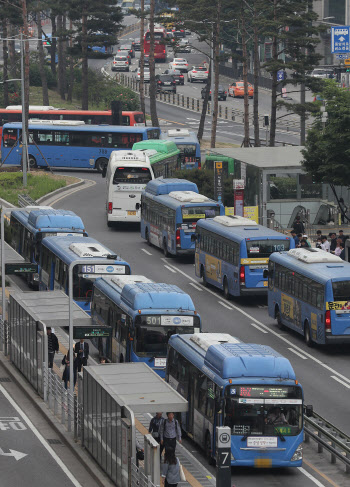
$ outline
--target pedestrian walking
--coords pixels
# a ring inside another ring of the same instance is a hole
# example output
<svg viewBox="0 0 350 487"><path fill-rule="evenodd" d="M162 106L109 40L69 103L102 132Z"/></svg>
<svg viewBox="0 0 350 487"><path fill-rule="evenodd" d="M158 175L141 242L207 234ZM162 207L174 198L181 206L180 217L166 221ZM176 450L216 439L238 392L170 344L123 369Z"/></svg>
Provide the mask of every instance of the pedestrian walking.
<svg viewBox="0 0 350 487"><path fill-rule="evenodd" d="M343 260L345 260L345 248L344 244L340 244L341 249L340 258Z"/></svg>
<svg viewBox="0 0 350 487"><path fill-rule="evenodd" d="M80 339L80 341L75 344L74 352L75 351L77 358L77 366L78 372L81 372L81 367L87 365L87 361L89 356L89 347L88 343L83 340L85 339Z"/></svg>
<svg viewBox="0 0 350 487"><path fill-rule="evenodd" d="M303 222L301 221L300 216L297 216L294 222L293 221L292 229L295 230L296 234L300 234L298 233L304 234L305 231Z"/></svg>
<svg viewBox="0 0 350 487"><path fill-rule="evenodd" d="M179 482L181 481L180 468L181 467L179 459L176 457L174 448L169 448L165 450L164 462L162 465L162 472L161 477L163 482L164 487L176 487Z"/></svg>
<svg viewBox="0 0 350 487"><path fill-rule="evenodd" d="M329 235L331 239L330 246L330 252L334 253L335 249L337 245L337 239L336 234L337 233L333 232L329 234Z"/></svg>
<svg viewBox="0 0 350 487"><path fill-rule="evenodd" d="M334 251L334 253L336 256L340 256L342 250L341 245L343 245L343 243L342 239L338 238L337 237L336 247Z"/></svg>
<svg viewBox="0 0 350 487"><path fill-rule="evenodd" d="M292 229L291 234L292 238L293 238L295 243L295 247L298 247L300 243L299 239L294 229L293 231Z"/></svg>
<svg viewBox="0 0 350 487"><path fill-rule="evenodd" d="M344 202L344 199L341 197L339 200L339 207L341 211L341 223L344 224L345 216L347 212L347 207Z"/></svg>
<svg viewBox="0 0 350 487"><path fill-rule="evenodd" d="M160 454L161 456L164 449L164 445L160 443L160 432L159 432L161 424L164 420L164 419L161 412L157 412L155 416L151 419L149 427L149 433L151 433L153 437L160 445Z"/></svg>
<svg viewBox="0 0 350 487"><path fill-rule="evenodd" d="M52 331L51 327L47 327L48 347L48 366L49 368L53 368L54 357L55 353L59 351L59 343L57 337Z"/></svg>
<svg viewBox="0 0 350 487"><path fill-rule="evenodd" d="M176 439L181 443L181 429L178 422L175 418L173 412L167 412L167 418L163 420L160 426L159 430L160 440L160 444L165 448L165 452L169 448L173 448L174 452L176 449Z"/></svg>
<svg viewBox="0 0 350 487"><path fill-rule="evenodd" d="M69 350L66 356L65 354L62 360L62 364L64 368L62 376L62 380L64 381L64 385L66 390L68 389L68 383L70 380L70 355ZM77 377L77 363L76 358L74 352L73 354L73 368L74 386L75 388Z"/></svg>
<svg viewBox="0 0 350 487"><path fill-rule="evenodd" d="M327 241L327 236L323 235L321 238L322 243L321 245L321 249L327 252L330 252L330 244L328 240Z"/></svg>

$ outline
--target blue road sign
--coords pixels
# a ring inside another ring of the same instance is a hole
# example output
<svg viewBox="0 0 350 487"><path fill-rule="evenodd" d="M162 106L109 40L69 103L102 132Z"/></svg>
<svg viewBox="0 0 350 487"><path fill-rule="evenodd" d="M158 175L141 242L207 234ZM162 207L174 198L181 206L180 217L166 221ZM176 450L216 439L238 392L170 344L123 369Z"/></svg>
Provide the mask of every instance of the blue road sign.
<svg viewBox="0 0 350 487"><path fill-rule="evenodd" d="M348 59L349 55L348 53L343 53L345 54L336 54L336 58L340 60L343 60Z"/></svg>
<svg viewBox="0 0 350 487"><path fill-rule="evenodd" d="M285 76L285 74L284 70L279 70L277 73L277 81L283 81Z"/></svg>
<svg viewBox="0 0 350 487"><path fill-rule="evenodd" d="M346 53L350 52L350 26L331 26L331 33L332 53Z"/></svg>

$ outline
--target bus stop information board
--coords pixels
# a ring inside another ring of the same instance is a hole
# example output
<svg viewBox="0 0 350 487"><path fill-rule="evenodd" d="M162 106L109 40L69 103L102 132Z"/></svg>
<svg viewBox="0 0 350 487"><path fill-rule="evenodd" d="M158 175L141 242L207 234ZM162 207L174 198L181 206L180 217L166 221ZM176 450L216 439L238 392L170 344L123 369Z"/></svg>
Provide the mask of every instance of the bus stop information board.
<svg viewBox="0 0 350 487"><path fill-rule="evenodd" d="M6 275L10 275L22 273L28 273L32 274L38 272L38 265L36 264L24 263L5 263L5 273Z"/></svg>
<svg viewBox="0 0 350 487"><path fill-rule="evenodd" d="M73 333L73 338L76 339L80 339L102 337L108 338L112 336L112 327L76 327L75 325Z"/></svg>

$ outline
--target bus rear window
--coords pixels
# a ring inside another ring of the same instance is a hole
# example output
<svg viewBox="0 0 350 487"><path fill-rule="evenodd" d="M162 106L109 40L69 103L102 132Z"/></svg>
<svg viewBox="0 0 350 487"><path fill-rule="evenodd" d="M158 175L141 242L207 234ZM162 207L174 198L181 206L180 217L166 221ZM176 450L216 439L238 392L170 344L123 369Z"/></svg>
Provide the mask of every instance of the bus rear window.
<svg viewBox="0 0 350 487"><path fill-rule="evenodd" d="M339 282L334 282L332 283L333 293L333 300L336 301L344 301L349 302L350 300L350 281L337 281Z"/></svg>
<svg viewBox="0 0 350 487"><path fill-rule="evenodd" d="M246 241L247 249L247 257L252 258L269 257L271 253L281 251L288 251L290 247L290 241L286 239L284 240L276 240L272 239L270 240L256 240Z"/></svg>
<svg viewBox="0 0 350 487"><path fill-rule="evenodd" d="M181 155L186 156L196 156L196 145L194 144L176 144L178 149L180 150Z"/></svg>
<svg viewBox="0 0 350 487"><path fill-rule="evenodd" d="M144 116L141 112L140 114L135 114L134 117L135 123L144 123Z"/></svg>
<svg viewBox="0 0 350 487"><path fill-rule="evenodd" d="M149 169L144 167L118 167L115 172L113 180L113 184L126 183L132 183L145 184L153 178Z"/></svg>
<svg viewBox="0 0 350 487"><path fill-rule="evenodd" d="M182 208L182 214L183 222L195 222L200 219L209 218L213 218L220 215L220 207L216 206L198 206L194 207L186 207Z"/></svg>

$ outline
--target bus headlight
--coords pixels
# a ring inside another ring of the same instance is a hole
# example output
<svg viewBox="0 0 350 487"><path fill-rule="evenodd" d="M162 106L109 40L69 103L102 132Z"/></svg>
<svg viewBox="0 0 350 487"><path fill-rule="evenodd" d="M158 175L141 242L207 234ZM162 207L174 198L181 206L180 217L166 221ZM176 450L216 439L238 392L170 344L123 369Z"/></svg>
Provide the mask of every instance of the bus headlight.
<svg viewBox="0 0 350 487"><path fill-rule="evenodd" d="M231 461L235 461L235 458L231 452Z"/></svg>
<svg viewBox="0 0 350 487"><path fill-rule="evenodd" d="M33 276L33 281L39 281L39 274L38 273L34 273Z"/></svg>
<svg viewBox="0 0 350 487"><path fill-rule="evenodd" d="M302 445L300 444L295 451L291 459L291 461L297 461L302 460L303 455L302 450Z"/></svg>

